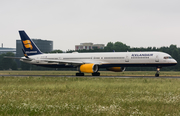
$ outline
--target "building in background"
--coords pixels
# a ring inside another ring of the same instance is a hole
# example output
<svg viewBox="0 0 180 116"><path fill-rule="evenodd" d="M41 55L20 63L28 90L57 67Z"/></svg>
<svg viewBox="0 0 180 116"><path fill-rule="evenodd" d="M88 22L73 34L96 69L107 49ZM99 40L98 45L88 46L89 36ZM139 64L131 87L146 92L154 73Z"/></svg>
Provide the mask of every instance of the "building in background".
<svg viewBox="0 0 180 116"><path fill-rule="evenodd" d="M75 50L81 50L86 49L86 50L98 48L96 49L104 49L105 44L104 46L104 44L100 44L86 43L80 43L80 45L75 45Z"/></svg>
<svg viewBox="0 0 180 116"><path fill-rule="evenodd" d="M2 46L0 48L0 54L4 54L10 52L14 53L15 55L16 53L16 48L4 48L2 43Z"/></svg>

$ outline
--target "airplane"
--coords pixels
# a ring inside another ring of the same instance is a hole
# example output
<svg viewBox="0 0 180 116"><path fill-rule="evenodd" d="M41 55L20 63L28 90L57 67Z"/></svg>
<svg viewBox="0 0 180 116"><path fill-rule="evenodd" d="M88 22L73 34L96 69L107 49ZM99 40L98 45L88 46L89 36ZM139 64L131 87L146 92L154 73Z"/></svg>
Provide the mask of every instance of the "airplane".
<svg viewBox="0 0 180 116"><path fill-rule="evenodd" d="M84 76L84 73L92 73L92 76L100 76L99 69L101 68L105 68L109 71L120 72L124 72L126 67L156 67L157 72L156 70L155 77L159 77L160 68L168 66L173 66L177 64L177 61L170 56L169 54L162 52L117 52L87 53L80 53L76 52L70 53L48 54L42 53L36 45L28 36L24 30L20 30L22 31L19 31L20 36L23 46L24 49L22 49L24 56L18 59L23 62L35 65L47 67L60 68L68 68L72 67L77 68L78 72L79 71L76 75L77 76Z"/></svg>

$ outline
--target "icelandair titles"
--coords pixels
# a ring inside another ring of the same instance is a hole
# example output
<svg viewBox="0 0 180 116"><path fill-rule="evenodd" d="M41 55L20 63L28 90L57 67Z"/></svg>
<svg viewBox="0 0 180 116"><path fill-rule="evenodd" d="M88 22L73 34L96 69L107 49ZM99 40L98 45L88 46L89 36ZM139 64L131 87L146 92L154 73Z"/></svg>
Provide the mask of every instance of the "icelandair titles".
<svg viewBox="0 0 180 116"><path fill-rule="evenodd" d="M26 53L37 53L37 51L26 51Z"/></svg>
<svg viewBox="0 0 180 116"><path fill-rule="evenodd" d="M135 56L153 56L153 54L132 54L133 58Z"/></svg>

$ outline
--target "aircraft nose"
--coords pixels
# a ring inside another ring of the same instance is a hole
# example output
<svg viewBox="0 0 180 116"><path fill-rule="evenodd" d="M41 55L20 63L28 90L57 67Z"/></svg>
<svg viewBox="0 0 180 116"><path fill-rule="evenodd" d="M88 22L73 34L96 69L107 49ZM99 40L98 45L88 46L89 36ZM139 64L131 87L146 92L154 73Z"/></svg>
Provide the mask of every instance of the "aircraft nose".
<svg viewBox="0 0 180 116"><path fill-rule="evenodd" d="M175 64L177 64L177 62L174 58L172 62Z"/></svg>

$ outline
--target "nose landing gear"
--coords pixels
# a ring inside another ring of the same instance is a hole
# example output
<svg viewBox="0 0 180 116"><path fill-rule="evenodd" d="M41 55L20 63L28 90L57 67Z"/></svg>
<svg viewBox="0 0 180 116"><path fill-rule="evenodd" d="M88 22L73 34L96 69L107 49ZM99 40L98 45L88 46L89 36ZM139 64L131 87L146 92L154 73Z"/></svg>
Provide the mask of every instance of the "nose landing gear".
<svg viewBox="0 0 180 116"><path fill-rule="evenodd" d="M157 73L156 71L155 77L159 77L160 68L157 68Z"/></svg>

